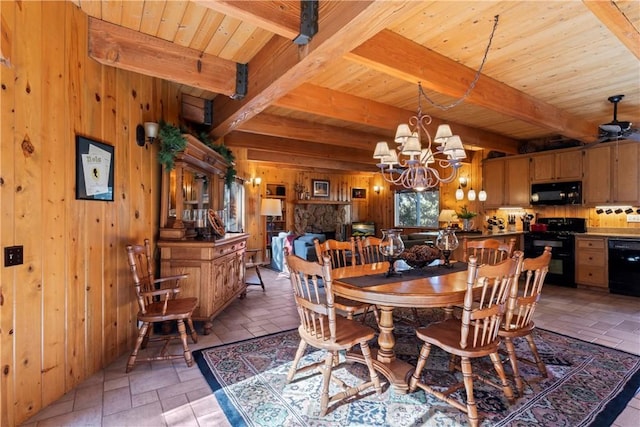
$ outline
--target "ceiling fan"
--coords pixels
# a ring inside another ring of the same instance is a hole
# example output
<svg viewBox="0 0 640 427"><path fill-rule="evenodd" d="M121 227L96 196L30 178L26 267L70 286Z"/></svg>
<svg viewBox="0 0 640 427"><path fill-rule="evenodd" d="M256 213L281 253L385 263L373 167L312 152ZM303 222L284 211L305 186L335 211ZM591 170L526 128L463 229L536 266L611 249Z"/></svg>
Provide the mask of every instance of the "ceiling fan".
<svg viewBox="0 0 640 427"><path fill-rule="evenodd" d="M617 106L624 96L622 95L615 95L608 98L608 100L614 105L613 114L613 119L611 122L599 125L599 142L612 141L622 139L628 139L640 141L640 129L634 129L631 127L632 123L628 121L617 121Z"/></svg>

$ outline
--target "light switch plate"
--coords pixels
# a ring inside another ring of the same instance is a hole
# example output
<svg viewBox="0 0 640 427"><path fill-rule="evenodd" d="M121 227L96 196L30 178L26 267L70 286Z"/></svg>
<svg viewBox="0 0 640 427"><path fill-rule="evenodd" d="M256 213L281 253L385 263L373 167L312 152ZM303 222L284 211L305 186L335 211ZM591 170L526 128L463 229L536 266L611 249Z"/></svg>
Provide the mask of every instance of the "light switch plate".
<svg viewBox="0 0 640 427"><path fill-rule="evenodd" d="M628 215L627 216L627 221L628 223L637 222L635 223L640 222L640 214L630 214Z"/></svg>

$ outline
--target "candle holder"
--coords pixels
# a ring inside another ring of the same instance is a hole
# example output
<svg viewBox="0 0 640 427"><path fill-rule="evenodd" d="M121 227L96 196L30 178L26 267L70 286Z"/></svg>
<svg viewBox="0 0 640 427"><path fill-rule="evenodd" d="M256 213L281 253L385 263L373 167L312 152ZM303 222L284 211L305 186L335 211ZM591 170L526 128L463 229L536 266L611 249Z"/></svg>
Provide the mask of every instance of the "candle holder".
<svg viewBox="0 0 640 427"><path fill-rule="evenodd" d="M404 250L404 244L401 238L402 229L386 229L382 231L383 235L381 245L380 243L379 249L380 253L386 257L390 264L389 269L385 275L385 277L401 276L402 273L395 271L394 265L399 256Z"/></svg>
<svg viewBox="0 0 640 427"><path fill-rule="evenodd" d="M444 263L440 265L446 268L451 268L452 266L450 262L451 253L458 247L459 243L457 238L453 229L448 228L446 229L440 230L436 241L436 245L441 251L443 255L444 259Z"/></svg>

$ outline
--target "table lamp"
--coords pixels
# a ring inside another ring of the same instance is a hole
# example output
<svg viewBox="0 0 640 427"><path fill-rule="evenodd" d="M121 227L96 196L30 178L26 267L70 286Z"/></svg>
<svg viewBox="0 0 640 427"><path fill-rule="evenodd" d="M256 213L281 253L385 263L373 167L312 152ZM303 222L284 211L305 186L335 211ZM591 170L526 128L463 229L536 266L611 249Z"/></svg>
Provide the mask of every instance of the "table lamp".
<svg viewBox="0 0 640 427"><path fill-rule="evenodd" d="M273 222L274 218L278 216L282 216L282 211L281 200L279 199L264 198L261 202L261 206L260 215L269 217L267 219L269 223L269 230L273 230Z"/></svg>
<svg viewBox="0 0 640 427"><path fill-rule="evenodd" d="M457 220L457 215L454 209L442 209L439 215L438 221L441 222L446 222L447 224L447 228L451 228L451 222Z"/></svg>

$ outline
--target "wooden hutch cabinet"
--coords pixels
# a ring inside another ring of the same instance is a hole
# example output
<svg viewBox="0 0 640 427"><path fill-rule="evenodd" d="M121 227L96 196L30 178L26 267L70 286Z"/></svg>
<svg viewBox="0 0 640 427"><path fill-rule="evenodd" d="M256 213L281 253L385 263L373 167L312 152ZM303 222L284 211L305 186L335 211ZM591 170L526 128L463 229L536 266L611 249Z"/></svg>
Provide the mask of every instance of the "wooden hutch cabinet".
<svg viewBox="0 0 640 427"><path fill-rule="evenodd" d="M223 210L224 177L228 165L223 157L206 145L189 135L184 135L187 139L187 147L175 157L175 168L170 171L163 167L160 218L160 237L158 243L160 250L160 269L162 275L189 274L181 286L181 296L198 297L198 305L192 319L204 322L204 335L210 333L212 326L212 319L235 299L246 291L244 276L244 256L248 235L243 233L226 233L221 239L203 231L202 223L198 223L197 210Z"/></svg>

